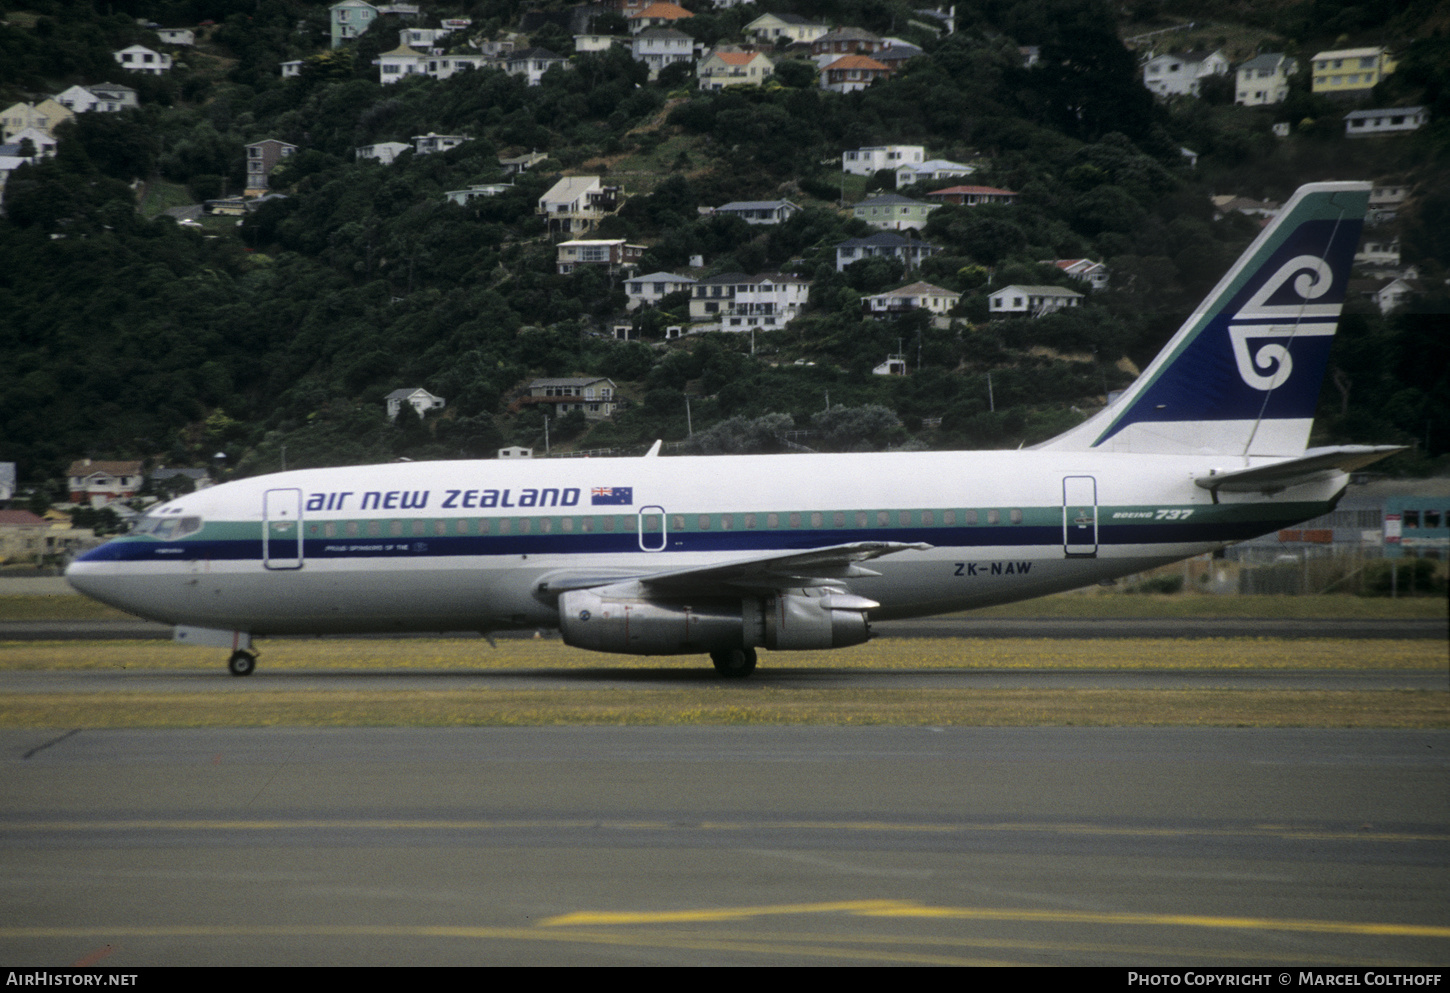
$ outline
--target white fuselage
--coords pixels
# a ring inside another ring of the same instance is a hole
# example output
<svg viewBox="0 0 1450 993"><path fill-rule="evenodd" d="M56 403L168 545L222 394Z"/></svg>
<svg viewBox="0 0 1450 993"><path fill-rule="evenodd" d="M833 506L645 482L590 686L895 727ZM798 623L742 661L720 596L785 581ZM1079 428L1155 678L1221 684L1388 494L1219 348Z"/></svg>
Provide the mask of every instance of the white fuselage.
<svg viewBox="0 0 1450 993"><path fill-rule="evenodd" d="M873 559L862 574L830 583L880 604L870 615L879 619L949 612L1075 588L1215 549L1323 513L1345 485L1343 473L1273 495L1207 492L1193 478L1248 466L1242 457L1045 451L435 462L294 471L234 482L178 498L147 516L178 525L123 537L76 560L66 575L79 590L125 610L164 622L256 634L484 630L557 624L557 585L753 559L774 552L876 540L930 545Z"/></svg>

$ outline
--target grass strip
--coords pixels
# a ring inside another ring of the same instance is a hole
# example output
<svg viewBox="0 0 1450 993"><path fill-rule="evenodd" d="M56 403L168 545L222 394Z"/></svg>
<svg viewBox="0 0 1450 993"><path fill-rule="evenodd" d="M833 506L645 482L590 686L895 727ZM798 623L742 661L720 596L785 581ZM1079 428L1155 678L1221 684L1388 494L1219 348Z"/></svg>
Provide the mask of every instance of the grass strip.
<svg viewBox="0 0 1450 993"><path fill-rule="evenodd" d="M760 654L760 667L835 670L888 669L1214 670L1225 669L1288 670L1430 670L1447 668L1446 646L1433 639L1291 639L1257 638L1191 639L906 638L881 639L847 649ZM710 669L705 656L646 657L597 653L571 648L554 639L504 639L494 649L480 639L288 639L258 642L260 671L447 671L649 669ZM0 674L9 671L140 669L149 671L222 670L227 653L220 649L161 642L108 641L0 642Z"/></svg>
<svg viewBox="0 0 1450 993"><path fill-rule="evenodd" d="M928 690L797 689L745 684L693 684L666 688L531 690L462 689L454 690L252 692L229 685L214 692L0 694L0 727L70 729L267 727L451 727L743 725L1040 727L1045 726L1127 727L1131 726L1375 728L1421 729L1450 727L1447 693L1423 691L1239 691L1230 689L1141 691L1000 689Z"/></svg>

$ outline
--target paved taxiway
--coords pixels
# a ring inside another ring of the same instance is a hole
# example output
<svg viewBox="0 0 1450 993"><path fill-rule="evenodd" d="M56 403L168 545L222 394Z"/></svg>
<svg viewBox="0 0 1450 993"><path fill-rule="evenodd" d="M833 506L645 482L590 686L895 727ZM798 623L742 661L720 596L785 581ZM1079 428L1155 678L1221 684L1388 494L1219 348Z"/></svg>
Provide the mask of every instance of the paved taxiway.
<svg viewBox="0 0 1450 993"><path fill-rule="evenodd" d="M1450 957L1450 796L1445 789L1450 732L1298 729L574 728L117 731L0 731L0 960L17 965L63 965L109 950L102 964L750 964L1035 963L1215 965L1443 965Z"/></svg>

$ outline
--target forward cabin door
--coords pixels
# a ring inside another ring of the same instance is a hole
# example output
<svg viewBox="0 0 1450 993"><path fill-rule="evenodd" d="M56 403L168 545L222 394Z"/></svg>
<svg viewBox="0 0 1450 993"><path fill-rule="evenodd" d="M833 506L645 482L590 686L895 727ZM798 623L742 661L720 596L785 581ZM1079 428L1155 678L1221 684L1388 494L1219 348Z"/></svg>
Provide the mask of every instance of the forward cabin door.
<svg viewBox="0 0 1450 993"><path fill-rule="evenodd" d="M638 539L641 550L654 552L664 550L668 541L666 515L663 506L652 505L640 508L638 516Z"/></svg>
<svg viewBox="0 0 1450 993"><path fill-rule="evenodd" d="M1098 550L1098 517L1096 483L1095 478L1090 476L1070 476L1063 479L1063 544L1065 557L1095 557Z"/></svg>
<svg viewBox="0 0 1450 993"><path fill-rule="evenodd" d="M295 570L303 567L302 490L293 488L266 490L264 496L263 563L265 568L272 570Z"/></svg>

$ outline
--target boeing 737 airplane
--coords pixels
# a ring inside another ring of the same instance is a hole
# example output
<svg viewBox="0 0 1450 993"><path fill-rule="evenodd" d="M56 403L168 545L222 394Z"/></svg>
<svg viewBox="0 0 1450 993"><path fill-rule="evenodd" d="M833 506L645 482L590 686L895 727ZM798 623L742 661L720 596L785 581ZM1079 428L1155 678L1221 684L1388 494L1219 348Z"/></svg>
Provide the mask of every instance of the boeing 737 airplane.
<svg viewBox="0 0 1450 993"><path fill-rule="evenodd" d="M826 649L864 643L872 621L957 611L1073 589L1224 547L1325 513L1336 505L1352 471L1400 449L1358 446L1305 450L1370 191L1368 182L1326 182L1302 187L1126 392L1076 428L1029 450L1009 451L405 463L291 471L218 485L156 506L127 534L80 556L66 572L79 591L134 614L176 625L178 640L229 647L229 670L238 677L254 672L253 636L556 627L571 647L643 655L707 653L724 676L746 676L756 665L756 650Z"/></svg>

